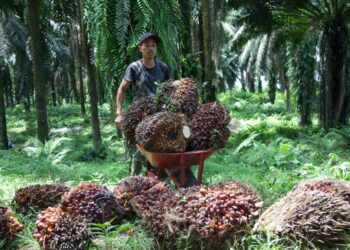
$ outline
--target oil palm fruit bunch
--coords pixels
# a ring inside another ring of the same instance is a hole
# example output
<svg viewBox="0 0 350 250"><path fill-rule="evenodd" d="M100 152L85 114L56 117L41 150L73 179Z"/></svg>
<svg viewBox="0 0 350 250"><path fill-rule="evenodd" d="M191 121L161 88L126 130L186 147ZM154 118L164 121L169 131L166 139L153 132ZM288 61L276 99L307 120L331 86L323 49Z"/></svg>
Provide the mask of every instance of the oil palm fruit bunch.
<svg viewBox="0 0 350 250"><path fill-rule="evenodd" d="M129 108L123 113L122 117L121 128L123 132L126 142L129 145L134 145L135 143L135 130L138 124L146 117L152 114L153 104L153 98L151 97L142 97L131 104Z"/></svg>
<svg viewBox="0 0 350 250"><path fill-rule="evenodd" d="M158 179L154 178L147 177L141 176L133 176L125 179L118 183L116 187L115 186L114 194L118 202L123 209L125 213L132 213L132 208L129 202L135 197L142 194L160 182Z"/></svg>
<svg viewBox="0 0 350 250"><path fill-rule="evenodd" d="M189 78L182 78L184 79L173 81L169 81L162 84L159 86L155 100L155 107L156 111L166 111L185 114L189 119L193 116L197 109L199 101L199 95L198 90L194 82Z"/></svg>
<svg viewBox="0 0 350 250"><path fill-rule="evenodd" d="M341 180L326 178L316 178L314 179L309 179L302 182L297 185L294 190L305 191L310 191L317 190L331 195L338 196L342 198L350 204L350 183Z"/></svg>
<svg viewBox="0 0 350 250"><path fill-rule="evenodd" d="M36 208L42 210L48 208L46 207L55 206L59 203L62 195L70 189L62 184L45 184L43 185L31 185L20 189L16 191L13 201L18 207L21 211L28 212L31 207Z"/></svg>
<svg viewBox="0 0 350 250"><path fill-rule="evenodd" d="M317 247L323 248L330 247L334 247L339 244L344 244L349 242L350 224L350 207L349 203L339 196L335 196L326 192L315 190L296 190L288 194L283 198L269 208L262 214L254 228L255 231L266 232L302 243L305 246L314 248Z"/></svg>
<svg viewBox="0 0 350 250"><path fill-rule="evenodd" d="M62 210L71 214L76 215L81 215L85 217L89 222L96 223L103 223L112 219L120 220L123 214L122 210L112 192L111 192L104 186L99 185L90 183L84 183L66 193L62 196L61 205Z"/></svg>
<svg viewBox="0 0 350 250"><path fill-rule="evenodd" d="M58 250L71 249L82 250L86 249L89 242L90 238L86 221L82 216L75 216L62 211L62 209L58 207L50 207L38 214L36 224L36 231L32 234L36 239L42 248L46 250Z"/></svg>
<svg viewBox="0 0 350 250"><path fill-rule="evenodd" d="M131 201L133 208L139 216L145 219L147 228L151 233L160 239L165 239L165 230L166 226L164 218L165 213L171 208L175 206L180 199L181 199L183 194L183 190L173 190L167 185L162 182L160 182L154 186L143 193L137 196L133 199Z"/></svg>
<svg viewBox="0 0 350 250"><path fill-rule="evenodd" d="M11 239L16 235L23 229L23 225L17 221L14 217L10 208L0 205L0 241L6 241Z"/></svg>
<svg viewBox="0 0 350 250"><path fill-rule="evenodd" d="M167 227L169 234L179 235L181 232L192 236L191 238L201 241L207 246L214 249L221 246L231 240L243 236L246 231L252 223L258 216L263 203L257 194L249 187L244 184L229 182L207 188L205 187L198 187L190 188L187 193L173 209L166 215Z"/></svg>
<svg viewBox="0 0 350 250"><path fill-rule="evenodd" d="M189 142L189 150L202 150L219 148L224 147L230 135L230 131L227 127L230 121L229 111L221 104L215 102L213 103L209 103L202 105L193 117L189 124L191 132L191 136Z"/></svg>
<svg viewBox="0 0 350 250"><path fill-rule="evenodd" d="M184 152L187 147L187 138L189 138L191 133L188 127L185 122L185 117L181 114L166 112L161 112L147 117L137 126L136 131L136 142L139 144L143 144L146 150L152 152L167 153L180 152Z"/></svg>

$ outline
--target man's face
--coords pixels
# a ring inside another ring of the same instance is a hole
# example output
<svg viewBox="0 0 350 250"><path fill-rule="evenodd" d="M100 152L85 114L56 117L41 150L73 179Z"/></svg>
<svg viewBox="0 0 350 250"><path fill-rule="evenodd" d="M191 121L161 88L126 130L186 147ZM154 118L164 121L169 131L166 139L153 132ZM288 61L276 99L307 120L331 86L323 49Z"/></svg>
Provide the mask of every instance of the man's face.
<svg viewBox="0 0 350 250"><path fill-rule="evenodd" d="M139 50L142 54L142 57L145 59L154 59L155 56L157 51L157 45L155 40L151 38L148 39L147 39L140 45L139 46Z"/></svg>

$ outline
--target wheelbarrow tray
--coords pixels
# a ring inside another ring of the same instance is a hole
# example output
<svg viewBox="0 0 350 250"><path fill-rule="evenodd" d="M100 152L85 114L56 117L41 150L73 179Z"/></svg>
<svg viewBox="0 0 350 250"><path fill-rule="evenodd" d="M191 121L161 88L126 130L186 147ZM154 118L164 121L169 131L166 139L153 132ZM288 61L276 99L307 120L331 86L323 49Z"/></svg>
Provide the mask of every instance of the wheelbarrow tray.
<svg viewBox="0 0 350 250"><path fill-rule="evenodd" d="M150 152L144 149L144 145L138 143L137 147L141 153L153 167L159 170L165 170L169 173L176 168L181 168L181 176L180 178L181 182L180 186L184 186L184 169L189 168L194 165L199 165L198 174L198 183L201 184L202 178L203 169L204 161L211 155L221 149L209 150L204 150L192 151L177 153L164 153Z"/></svg>

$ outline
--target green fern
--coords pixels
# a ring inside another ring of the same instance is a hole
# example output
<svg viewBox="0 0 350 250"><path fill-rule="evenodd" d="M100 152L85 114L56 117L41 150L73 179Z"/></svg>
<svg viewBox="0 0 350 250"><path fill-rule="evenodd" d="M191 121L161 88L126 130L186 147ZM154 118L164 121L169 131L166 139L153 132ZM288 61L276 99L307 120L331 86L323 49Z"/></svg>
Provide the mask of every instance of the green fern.
<svg viewBox="0 0 350 250"><path fill-rule="evenodd" d="M58 151L58 148L62 146L63 142L71 141L71 139L66 137L63 137L59 138L52 139L43 144L42 142L35 138L31 138L27 143L27 145L24 149L27 153L30 156L34 156L40 158L46 158L52 162L52 164L56 164L61 162L61 160L72 150L65 148L56 153L56 151Z"/></svg>

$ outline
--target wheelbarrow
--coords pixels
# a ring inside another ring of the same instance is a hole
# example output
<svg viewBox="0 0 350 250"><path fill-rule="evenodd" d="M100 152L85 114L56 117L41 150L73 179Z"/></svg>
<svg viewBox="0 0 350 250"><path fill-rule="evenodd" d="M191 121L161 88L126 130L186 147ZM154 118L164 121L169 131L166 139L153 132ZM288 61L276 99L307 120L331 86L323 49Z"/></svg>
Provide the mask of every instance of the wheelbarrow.
<svg viewBox="0 0 350 250"><path fill-rule="evenodd" d="M202 176L203 172L204 162L208 157L220 149L212 150L207 150L191 151L180 153L156 153L147 151L144 149L144 145L138 143L137 147L140 151L143 156L147 159L148 163L148 168L146 174L148 176L155 176L159 177L162 171L165 170L167 174L171 177L175 184L178 188L185 187L186 180L185 171L188 167L189 168L194 165L199 165L197 181L200 186L202 182ZM174 170L180 168L180 183L174 174ZM151 171L151 166L156 170L155 172Z"/></svg>

